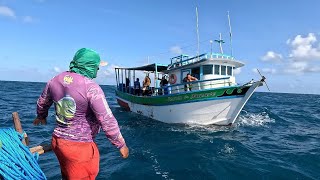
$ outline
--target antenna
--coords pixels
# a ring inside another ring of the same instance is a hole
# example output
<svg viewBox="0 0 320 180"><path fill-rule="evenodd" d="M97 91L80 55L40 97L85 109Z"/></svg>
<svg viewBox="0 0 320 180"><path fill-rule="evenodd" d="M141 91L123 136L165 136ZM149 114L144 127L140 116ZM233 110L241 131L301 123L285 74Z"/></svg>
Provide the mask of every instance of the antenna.
<svg viewBox="0 0 320 180"><path fill-rule="evenodd" d="M228 10L228 20L229 28L230 42L231 52L231 56L233 56L233 52L232 41L232 33L231 24L229 12Z"/></svg>
<svg viewBox="0 0 320 180"><path fill-rule="evenodd" d="M198 9L196 6L196 24L197 38L197 45L198 47L197 52L198 60L200 60L199 54L200 52L199 35L198 20Z"/></svg>
<svg viewBox="0 0 320 180"><path fill-rule="evenodd" d="M219 43L220 49L221 54L223 54L222 42L223 43L225 43L222 38L222 34L220 32L219 36L219 40L215 40L215 42Z"/></svg>

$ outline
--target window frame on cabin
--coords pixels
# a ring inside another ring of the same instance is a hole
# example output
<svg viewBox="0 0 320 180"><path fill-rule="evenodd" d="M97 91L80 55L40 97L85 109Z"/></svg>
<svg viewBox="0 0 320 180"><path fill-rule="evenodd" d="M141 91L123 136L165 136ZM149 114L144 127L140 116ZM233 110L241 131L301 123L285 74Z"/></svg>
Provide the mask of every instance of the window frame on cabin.
<svg viewBox="0 0 320 180"><path fill-rule="evenodd" d="M233 72L232 74L233 68L232 66L227 66L227 74L228 76L232 76Z"/></svg>
<svg viewBox="0 0 320 180"><path fill-rule="evenodd" d="M220 65L214 65L214 75L220 75ZM217 69L218 71L219 72L216 71Z"/></svg>
<svg viewBox="0 0 320 180"><path fill-rule="evenodd" d="M225 75L227 75L227 71L226 73L227 70L227 66L223 65L221 65L221 75L227 76ZM223 67L224 67L224 68L223 69Z"/></svg>
<svg viewBox="0 0 320 180"><path fill-rule="evenodd" d="M203 68L202 73L204 75L212 75L214 71L213 66L214 65L203 65L202 70ZM205 69L208 68L210 69Z"/></svg>

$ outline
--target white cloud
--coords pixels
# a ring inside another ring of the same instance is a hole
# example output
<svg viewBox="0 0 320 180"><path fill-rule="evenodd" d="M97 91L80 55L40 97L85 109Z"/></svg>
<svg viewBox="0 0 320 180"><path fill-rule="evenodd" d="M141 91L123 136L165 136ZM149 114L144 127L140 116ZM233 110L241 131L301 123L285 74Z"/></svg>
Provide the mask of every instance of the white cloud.
<svg viewBox="0 0 320 180"><path fill-rule="evenodd" d="M297 35L293 40L288 43L291 47L291 54L290 52L289 57L294 61L305 61L316 60L320 60L320 50L319 43L317 47L316 45L317 39L314 33L310 33L305 37L304 37L301 35Z"/></svg>
<svg viewBox="0 0 320 180"><path fill-rule="evenodd" d="M300 74L314 72L320 72L320 65L312 64L307 63L309 62L303 62L299 61L301 62L293 62L286 67L284 71L286 73L299 75L297 74Z"/></svg>
<svg viewBox="0 0 320 180"><path fill-rule="evenodd" d="M31 23L35 21L35 19L33 17L29 16L24 16L23 19L22 19L24 23Z"/></svg>
<svg viewBox="0 0 320 180"><path fill-rule="evenodd" d="M270 74L274 74L278 71L274 68L263 68L261 69L262 73Z"/></svg>
<svg viewBox="0 0 320 180"><path fill-rule="evenodd" d="M291 43L291 39L288 39L286 42L287 46L288 45Z"/></svg>
<svg viewBox="0 0 320 180"><path fill-rule="evenodd" d="M262 75L265 74L273 74L277 73L277 70L274 68L263 68L259 70ZM258 69L257 68L253 68L252 71L253 72L257 74L259 74Z"/></svg>
<svg viewBox="0 0 320 180"><path fill-rule="evenodd" d="M234 69L233 74L236 75L240 74L241 72L241 68L236 68L238 69Z"/></svg>
<svg viewBox="0 0 320 180"><path fill-rule="evenodd" d="M283 58L281 54L276 53L272 51L268 51L261 59L263 61L268 62L272 62L272 61L276 62L280 62Z"/></svg>
<svg viewBox="0 0 320 180"><path fill-rule="evenodd" d="M119 68L120 66L113 64L109 64L109 65L102 67L101 66L99 72L98 70L97 78L94 80L99 84L115 84L116 80L115 75L115 68Z"/></svg>
<svg viewBox="0 0 320 180"><path fill-rule="evenodd" d="M180 46L174 46L170 48L170 52L176 54L182 54L182 50Z"/></svg>
<svg viewBox="0 0 320 180"><path fill-rule="evenodd" d="M320 66L313 66L309 68L309 72L320 72Z"/></svg>
<svg viewBox="0 0 320 180"><path fill-rule="evenodd" d="M53 68L54 72L59 73L61 72L61 69L59 67L55 67Z"/></svg>
<svg viewBox="0 0 320 180"><path fill-rule="evenodd" d="M253 72L258 74L258 72L257 68L253 68L252 71Z"/></svg>
<svg viewBox="0 0 320 180"><path fill-rule="evenodd" d="M317 36L313 33L309 33L306 35L296 35L293 39L289 39L285 42L289 47L289 51L288 55L283 56L272 51L268 51L261 59L262 61L277 62L277 69L273 68L264 68L260 71L264 73L279 74L285 73L288 74L295 74L297 75L307 73L311 73L320 72L320 45L317 39Z"/></svg>
<svg viewBox="0 0 320 180"><path fill-rule="evenodd" d="M0 6L0 16L4 16L12 18L16 18L15 12L10 8L6 6Z"/></svg>
<svg viewBox="0 0 320 180"><path fill-rule="evenodd" d="M110 64L112 65L108 65L106 69L102 71L104 75L108 77L112 77L115 76L115 68L117 68L121 67L114 64Z"/></svg>

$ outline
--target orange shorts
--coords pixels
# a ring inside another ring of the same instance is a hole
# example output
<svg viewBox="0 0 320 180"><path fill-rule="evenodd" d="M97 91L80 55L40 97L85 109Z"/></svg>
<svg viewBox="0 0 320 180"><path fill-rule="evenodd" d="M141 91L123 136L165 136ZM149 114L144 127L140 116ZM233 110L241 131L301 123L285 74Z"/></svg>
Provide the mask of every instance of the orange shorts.
<svg viewBox="0 0 320 180"><path fill-rule="evenodd" d="M77 142L66 140L52 136L52 148L56 155L59 161L61 170L62 178L70 180L79 180L77 179L86 180L94 180L98 174L99 170L99 151L96 144L93 142Z"/></svg>

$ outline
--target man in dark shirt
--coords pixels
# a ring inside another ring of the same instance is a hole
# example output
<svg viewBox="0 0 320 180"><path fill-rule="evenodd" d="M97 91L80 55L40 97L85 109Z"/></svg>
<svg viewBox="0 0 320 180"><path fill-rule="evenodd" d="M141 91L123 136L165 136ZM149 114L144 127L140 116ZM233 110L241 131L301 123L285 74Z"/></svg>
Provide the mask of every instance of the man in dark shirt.
<svg viewBox="0 0 320 180"><path fill-rule="evenodd" d="M140 78L136 78L136 81L134 83L134 95L140 95L140 88L141 90L139 79Z"/></svg>
<svg viewBox="0 0 320 180"><path fill-rule="evenodd" d="M184 79L183 78L183 82L187 83L184 85L184 90L187 91L191 91L192 87L192 86L193 85L186 82L190 82L198 80L198 79L192 76L188 73Z"/></svg>

